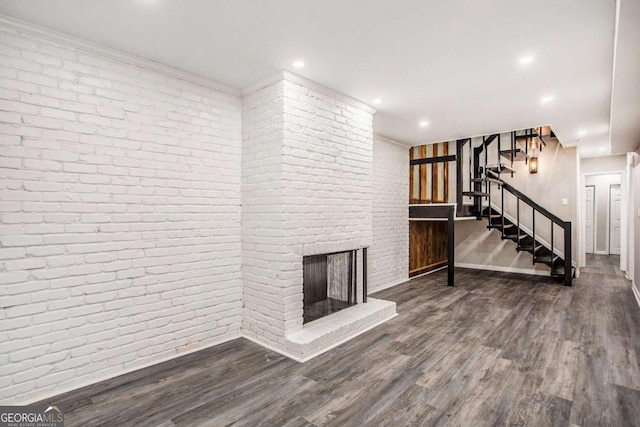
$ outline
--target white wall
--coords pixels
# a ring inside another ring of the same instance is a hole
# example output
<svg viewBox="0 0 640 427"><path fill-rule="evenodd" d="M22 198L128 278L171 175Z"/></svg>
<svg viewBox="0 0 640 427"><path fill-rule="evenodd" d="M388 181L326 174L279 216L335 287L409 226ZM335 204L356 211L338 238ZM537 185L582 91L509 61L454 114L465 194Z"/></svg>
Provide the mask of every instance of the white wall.
<svg viewBox="0 0 640 427"><path fill-rule="evenodd" d="M284 122L283 113L283 81L243 96L242 139L242 243L243 304L243 330L249 335L260 337L269 342L284 344L284 278L279 274L286 257L284 243L284 226L282 169L283 133Z"/></svg>
<svg viewBox="0 0 640 427"><path fill-rule="evenodd" d="M50 395L237 336L241 327L240 150L241 105L238 97L135 66L2 28L0 32L0 199L0 343L0 401L16 403Z"/></svg>
<svg viewBox="0 0 640 427"><path fill-rule="evenodd" d="M585 185L592 185L595 187L594 196L595 215L594 219L595 247L595 252L601 254L609 254L609 219L610 189L611 185L621 185L621 174L605 174L603 175L588 175L585 179Z"/></svg>
<svg viewBox="0 0 640 427"><path fill-rule="evenodd" d="M606 173L619 171L623 171L626 166L626 153L621 155L609 156L590 158L585 158L580 160L580 172L584 174L601 173Z"/></svg>
<svg viewBox="0 0 640 427"><path fill-rule="evenodd" d="M408 206L409 184L409 148L377 135L373 137L373 243L369 251L369 294L408 280L409 246Z"/></svg>
<svg viewBox="0 0 640 427"><path fill-rule="evenodd" d="M267 345L281 346L286 334L302 329L302 256L369 246L370 291L406 280L408 264L408 149L382 139L373 144L373 110L364 104L296 78L284 79L244 96L244 105L233 89L103 48L50 41L4 28L0 29L0 197L0 342L9 344L0 349L0 402L23 403L47 397L245 334ZM381 191L375 211L372 202L374 185Z"/></svg>

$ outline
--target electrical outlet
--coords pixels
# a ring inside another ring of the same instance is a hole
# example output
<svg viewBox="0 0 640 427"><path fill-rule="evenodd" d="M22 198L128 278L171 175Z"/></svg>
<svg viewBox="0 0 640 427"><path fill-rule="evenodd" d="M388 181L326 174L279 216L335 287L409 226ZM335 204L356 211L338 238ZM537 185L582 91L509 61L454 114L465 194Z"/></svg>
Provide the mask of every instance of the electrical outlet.
<svg viewBox="0 0 640 427"><path fill-rule="evenodd" d="M567 198L563 198L562 200L562 204L563 206L567 206L568 204L568 200Z"/></svg>

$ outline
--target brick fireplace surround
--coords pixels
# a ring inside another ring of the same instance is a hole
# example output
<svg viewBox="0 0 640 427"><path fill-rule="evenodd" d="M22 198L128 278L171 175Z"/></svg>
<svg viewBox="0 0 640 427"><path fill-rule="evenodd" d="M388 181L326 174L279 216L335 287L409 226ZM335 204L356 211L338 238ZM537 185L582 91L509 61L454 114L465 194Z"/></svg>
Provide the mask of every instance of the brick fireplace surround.
<svg viewBox="0 0 640 427"><path fill-rule="evenodd" d="M394 303L371 299L365 304L361 303L362 275L358 279L358 305L304 325L302 314L302 260L304 256L345 251L371 246L372 240L373 108L324 88L294 74L284 72L245 91L243 98L242 209L243 298L244 302L243 330L247 337L297 360L304 361L396 315ZM358 266L363 252L358 251Z"/></svg>

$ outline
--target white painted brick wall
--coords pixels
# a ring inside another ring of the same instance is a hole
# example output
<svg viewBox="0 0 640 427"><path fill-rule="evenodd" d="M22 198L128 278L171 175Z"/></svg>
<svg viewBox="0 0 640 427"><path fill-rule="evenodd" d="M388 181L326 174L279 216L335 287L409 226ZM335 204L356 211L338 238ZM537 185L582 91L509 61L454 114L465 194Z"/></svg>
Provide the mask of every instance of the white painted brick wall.
<svg viewBox="0 0 640 427"><path fill-rule="evenodd" d="M242 244L244 313L243 318L243 332L249 336L260 341L278 346L284 345L284 300L281 267L286 254L283 225L284 220L282 179L283 102L282 81L252 93L243 98L242 142Z"/></svg>
<svg viewBox="0 0 640 427"><path fill-rule="evenodd" d="M242 309L240 203L241 161L241 99L221 92L2 28L0 37L0 301L0 402L21 402L99 379L237 334L241 326Z"/></svg>
<svg viewBox="0 0 640 427"><path fill-rule="evenodd" d="M338 98L308 88L296 82L284 80L283 188L285 217L284 229L285 243L291 252L283 266L287 281L285 285L285 317L287 332L297 332L302 326L303 303L302 282L302 256L354 249L372 245L372 212L373 113L356 107Z"/></svg>
<svg viewBox="0 0 640 427"><path fill-rule="evenodd" d="M373 211L373 243L369 252L369 289L370 293L408 280L409 256L409 234L408 211L409 179L409 149L382 137L375 135L373 146L373 192L374 196Z"/></svg>
<svg viewBox="0 0 640 427"><path fill-rule="evenodd" d="M302 327L302 256L358 248L372 244L371 181L373 122L372 113L354 107L338 99L285 79L243 97L243 225L244 333L264 343L281 348L285 345L286 334L298 332Z"/></svg>

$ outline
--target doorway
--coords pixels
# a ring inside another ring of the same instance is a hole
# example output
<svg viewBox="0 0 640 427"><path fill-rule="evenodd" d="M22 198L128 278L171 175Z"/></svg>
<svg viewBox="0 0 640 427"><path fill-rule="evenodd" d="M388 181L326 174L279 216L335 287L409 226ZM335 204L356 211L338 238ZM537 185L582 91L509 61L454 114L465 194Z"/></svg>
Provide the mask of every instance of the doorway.
<svg viewBox="0 0 640 427"><path fill-rule="evenodd" d="M609 254L616 255L620 255L621 245L621 200L622 196L620 184L610 185L609 210Z"/></svg>
<svg viewBox="0 0 640 427"><path fill-rule="evenodd" d="M584 205L585 231L585 250L587 254L594 254L595 250L595 230L594 226L595 208L594 200L595 200L595 185L587 185L584 189L584 199L585 207Z"/></svg>
<svg viewBox="0 0 640 427"><path fill-rule="evenodd" d="M622 197L622 173L608 173L586 174L583 182L581 198L581 215L582 251L586 265L590 265L594 258L603 255L620 255L621 249Z"/></svg>

